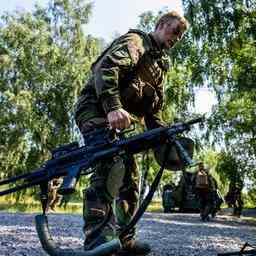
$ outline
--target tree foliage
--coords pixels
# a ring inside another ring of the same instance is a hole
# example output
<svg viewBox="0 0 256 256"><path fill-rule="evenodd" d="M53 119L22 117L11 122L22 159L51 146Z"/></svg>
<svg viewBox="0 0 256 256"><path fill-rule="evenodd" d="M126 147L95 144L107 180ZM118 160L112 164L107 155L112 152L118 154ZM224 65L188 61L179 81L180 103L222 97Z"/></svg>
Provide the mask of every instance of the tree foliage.
<svg viewBox="0 0 256 256"><path fill-rule="evenodd" d="M87 23L91 14L91 4L83 0L55 0L45 8L36 5L34 13L24 12L9 13L1 16L0 37L0 126L1 132L0 145L0 163L1 177L10 176L22 172L26 172L35 168L49 157L49 150L59 145L72 142L74 125L72 121L72 115L74 102L87 77L91 63L99 52L100 48L99 40L86 36L83 31L83 25Z"/></svg>
<svg viewBox="0 0 256 256"><path fill-rule="evenodd" d="M239 167L239 176L255 180L256 157L255 152L255 106L256 94L254 81L256 81L255 72L256 63L255 56L256 46L255 42L256 34L255 26L256 20L255 1L235 1L227 0L223 1L189 0L183 0L184 13L191 25L182 42L169 51L171 61L171 69L167 76L166 93L166 101L165 116L169 116L183 118L194 114L189 107L193 104L196 89L206 86L216 93L218 101L207 123L206 139L200 141L205 145L212 146L208 140L212 141L214 147L222 150L223 157L217 158L220 163L227 160L226 155L232 155L234 161ZM141 27L147 31L153 28L152 24L162 12L154 16L151 11L141 16ZM222 175L222 182L230 180L232 175ZM219 168L225 166L217 163L216 167L220 174ZM236 167L233 171L234 178L236 175Z"/></svg>
<svg viewBox="0 0 256 256"><path fill-rule="evenodd" d="M227 152L220 152L218 156L218 160L217 165L215 170L219 175L220 179L224 185L229 185L224 183L228 182L239 187L243 187L244 179L244 173L243 169L244 167L242 162L237 161L236 157L231 154L233 153Z"/></svg>
<svg viewBox="0 0 256 256"><path fill-rule="evenodd" d="M45 8L37 6L32 14L19 12L2 16L0 28L0 125L1 132L0 145L0 178L25 171L32 170L49 157L49 150L60 144L68 143L73 139L74 129L72 114L74 102L85 82L92 62L100 52L102 44L101 40L85 35L82 25L87 24L91 14L91 4L85 0L54 0ZM182 0L185 14L190 23L190 27L183 40L168 52L171 68L167 75L165 90L165 100L163 119L170 121L187 119L197 114L192 109L196 90L204 85L215 91L219 103L214 108L207 124L206 140L197 139L201 143L221 150L213 165L224 184L238 175L244 179L249 179L256 185L256 142L255 138L256 128L256 114L255 110L256 94L255 86L256 76L256 7L255 1L251 0L216 0ZM141 14L138 28L148 32L154 30L155 21L167 10L164 9L156 14L149 12ZM151 154L150 159L149 181L158 168ZM199 136L200 132L196 130L195 137ZM203 156L210 159L212 154ZM213 140L213 146L208 142ZM169 175L166 174L165 181Z"/></svg>
<svg viewBox="0 0 256 256"><path fill-rule="evenodd" d="M252 178L255 172L256 161L255 148L255 86L254 81L256 80L255 71L256 64L255 59L256 44L255 43L256 35L255 24L256 22L255 1L235 1L227 0L223 1L187 0L183 0L185 13L191 25L190 31L192 40L196 43L196 50L199 62L202 63L203 68L197 66L196 71L203 77L206 85L214 90L218 99L218 103L215 107L208 124L207 139L213 138L213 144L218 148L222 148L222 153L223 157L219 159L221 162L227 159L226 155L231 155L234 161L224 161L230 163L236 163L239 167L239 175L242 177ZM224 177L231 180L232 174ZM233 176L236 176L236 167L233 171Z"/></svg>

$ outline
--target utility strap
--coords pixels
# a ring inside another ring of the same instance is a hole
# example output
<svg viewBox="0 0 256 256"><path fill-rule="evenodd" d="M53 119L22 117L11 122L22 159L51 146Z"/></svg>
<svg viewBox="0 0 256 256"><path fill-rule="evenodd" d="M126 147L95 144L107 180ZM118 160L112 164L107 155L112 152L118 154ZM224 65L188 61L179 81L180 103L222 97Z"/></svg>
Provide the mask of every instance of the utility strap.
<svg viewBox="0 0 256 256"><path fill-rule="evenodd" d="M151 201L156 190L160 182L166 163L168 154L169 151L167 147L166 148L164 155L164 160L162 165L160 169L155 177L153 182L152 183L149 191L147 195L143 201L142 202L140 206L131 220L124 228L122 228L120 233L119 234L120 240L128 234L129 234L129 231L135 226L142 216L146 210Z"/></svg>

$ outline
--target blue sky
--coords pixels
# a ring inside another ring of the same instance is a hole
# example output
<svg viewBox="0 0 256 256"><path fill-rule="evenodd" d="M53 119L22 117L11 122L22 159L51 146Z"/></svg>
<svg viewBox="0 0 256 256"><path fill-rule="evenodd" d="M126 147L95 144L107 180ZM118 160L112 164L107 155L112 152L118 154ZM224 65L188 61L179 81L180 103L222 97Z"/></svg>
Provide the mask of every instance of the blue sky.
<svg viewBox="0 0 256 256"><path fill-rule="evenodd" d="M89 23L85 28L86 34L90 34L96 37L103 37L107 42L111 40L116 32L120 34L125 33L130 28L134 28L139 22L138 16L145 11L153 11L156 13L166 7L168 10L175 10L183 14L181 0L93 0L94 5L92 16ZM2 0L0 4L0 14L6 11L12 12L16 9L20 9L29 11L32 10L35 3L39 3L44 6L50 1L48 0L26 0L22 1L18 0ZM209 112L211 107L216 101L214 95L206 88L198 90L196 97L196 108L198 112L203 113Z"/></svg>
<svg viewBox="0 0 256 256"><path fill-rule="evenodd" d="M125 33L129 28L133 28L137 25L139 20L138 17L141 14L146 11L153 11L156 13L160 10L166 7L170 10L177 10L182 13L181 1L179 0L121 0L99 0L94 2L95 11L88 27L88 31L93 31L94 35L101 36L106 39L113 36L114 32Z"/></svg>
<svg viewBox="0 0 256 256"><path fill-rule="evenodd" d="M87 33L91 34L96 37L101 37L108 41L112 39L116 31L121 34L126 32L130 28L134 28L138 23L138 16L142 13L150 10L156 13L166 7L170 10L176 10L182 13L182 6L180 0L93 0L93 11L91 19L89 24L85 28ZM14 11L15 9L32 10L35 3L39 3L44 6L50 1L48 0L27 0L23 1L17 0L10 0L4 1L2 0L0 4L0 13L4 11Z"/></svg>

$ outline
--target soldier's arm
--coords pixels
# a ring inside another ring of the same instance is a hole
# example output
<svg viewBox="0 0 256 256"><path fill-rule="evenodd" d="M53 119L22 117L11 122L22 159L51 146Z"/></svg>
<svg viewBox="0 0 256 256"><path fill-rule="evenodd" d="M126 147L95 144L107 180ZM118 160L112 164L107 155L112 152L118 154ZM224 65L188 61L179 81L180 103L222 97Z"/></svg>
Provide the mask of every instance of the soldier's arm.
<svg viewBox="0 0 256 256"><path fill-rule="evenodd" d="M130 33L125 35L115 43L110 48L99 62L95 64L95 80L96 93L102 104L103 108L106 113L117 110L123 108L120 100L119 85L119 81L120 77L126 74L132 73L133 69L136 65L143 54L145 50L143 44L143 39L138 35L134 33Z"/></svg>

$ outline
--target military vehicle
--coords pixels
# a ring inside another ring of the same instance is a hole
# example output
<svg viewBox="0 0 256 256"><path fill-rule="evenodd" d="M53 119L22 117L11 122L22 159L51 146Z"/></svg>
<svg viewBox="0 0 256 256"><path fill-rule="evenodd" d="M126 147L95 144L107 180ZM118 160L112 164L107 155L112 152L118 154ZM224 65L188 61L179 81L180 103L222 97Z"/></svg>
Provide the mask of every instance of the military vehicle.
<svg viewBox="0 0 256 256"><path fill-rule="evenodd" d="M163 187L162 201L162 205L165 213L177 211L181 212L185 212L196 213L200 212L200 201L197 195L195 187L196 173L183 172L183 174L180 179L179 183L175 187L175 185L171 183L167 184ZM224 203L224 200L219 190L217 188L213 195L214 197L214 203L212 211L212 215L215 215L220 209L222 203Z"/></svg>
<svg viewBox="0 0 256 256"><path fill-rule="evenodd" d="M196 212L196 213L200 211L200 207L198 198L195 191L193 181L194 183L195 175L196 174L184 172L177 186L171 183L165 185L163 189L162 200L162 205L165 213L176 211L183 212Z"/></svg>

